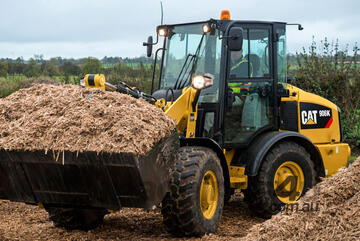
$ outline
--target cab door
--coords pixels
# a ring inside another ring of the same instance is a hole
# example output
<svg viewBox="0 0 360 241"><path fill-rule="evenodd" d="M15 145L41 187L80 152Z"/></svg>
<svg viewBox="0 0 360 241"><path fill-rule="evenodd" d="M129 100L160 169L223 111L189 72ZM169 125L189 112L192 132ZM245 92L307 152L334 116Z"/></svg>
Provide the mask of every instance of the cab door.
<svg viewBox="0 0 360 241"><path fill-rule="evenodd" d="M225 111L224 124L224 147L234 147L248 144L256 135L266 130L274 128L274 109L273 80L272 39L272 26L264 24L242 24L243 32L243 46L242 51L228 51L226 82L227 93L232 92L232 102Z"/></svg>

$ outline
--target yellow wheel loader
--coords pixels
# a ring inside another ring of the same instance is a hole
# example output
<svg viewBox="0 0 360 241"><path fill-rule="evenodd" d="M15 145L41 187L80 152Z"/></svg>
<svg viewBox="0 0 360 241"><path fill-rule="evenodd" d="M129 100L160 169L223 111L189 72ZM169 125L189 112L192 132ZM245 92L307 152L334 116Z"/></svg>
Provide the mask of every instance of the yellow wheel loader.
<svg viewBox="0 0 360 241"><path fill-rule="evenodd" d="M159 81L153 77L151 94L142 93L121 82L117 86L106 83L104 75L86 75L82 82L84 86L130 94L136 98L143 98L160 108L177 122L177 132L156 144L154 150L144 156L135 156L128 153L106 154L65 152L65 166L54 160L52 155L42 152L10 151L0 150L0 198L40 205L46 208L54 225L71 229L77 228L86 229L96 227L108 211L115 211L125 207L139 207L148 208L160 204L164 225L171 234L179 236L199 236L216 231L222 215L223 206L237 189L242 191L250 209L261 216L268 217L280 211L282 205L294 203L322 177L328 177L347 164L350 154L349 145L342 142L340 110L335 104L321 97L304 91L288 83L286 72L286 22L245 21L230 20L228 12L224 12L220 20L158 26L156 43L150 37L146 43L148 56L152 56L152 48L162 38L163 46L156 51L154 67L160 52L161 56Z"/></svg>

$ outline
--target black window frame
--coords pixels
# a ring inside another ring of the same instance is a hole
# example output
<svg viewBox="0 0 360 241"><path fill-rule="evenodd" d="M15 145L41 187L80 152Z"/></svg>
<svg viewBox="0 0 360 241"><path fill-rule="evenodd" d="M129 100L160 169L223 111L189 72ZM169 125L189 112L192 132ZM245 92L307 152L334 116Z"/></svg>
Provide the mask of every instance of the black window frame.
<svg viewBox="0 0 360 241"><path fill-rule="evenodd" d="M273 43L272 38L273 32L272 25L270 24L244 24L238 23L240 24L235 24L231 27L240 27L244 29L250 29L248 30L255 29L268 29L269 33L269 57L268 55L269 61L269 77L260 77L240 78L230 78L230 67L231 69L230 60L230 55L231 54L227 53L227 57L226 79L230 81L231 82L241 81L248 82L249 79L256 81L258 80L259 82L271 79L273 79L274 75L274 65L273 58L271 58L271 57L273 53ZM248 31L248 34L250 34L250 31ZM250 46L250 42L249 40L249 44ZM249 50L250 52L250 47Z"/></svg>

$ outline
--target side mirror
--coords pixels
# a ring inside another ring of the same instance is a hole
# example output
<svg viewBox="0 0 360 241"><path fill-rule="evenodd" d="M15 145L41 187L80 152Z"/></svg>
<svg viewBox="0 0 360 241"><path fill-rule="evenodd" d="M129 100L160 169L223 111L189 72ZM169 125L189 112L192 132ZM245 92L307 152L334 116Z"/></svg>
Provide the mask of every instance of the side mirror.
<svg viewBox="0 0 360 241"><path fill-rule="evenodd" d="M147 57L151 57L152 53L153 45L153 40L152 36L149 36L147 42L145 42L144 41L143 46L147 46Z"/></svg>
<svg viewBox="0 0 360 241"><path fill-rule="evenodd" d="M228 46L230 51L238 51L242 50L243 40L243 29L240 27L232 27L229 32L228 42Z"/></svg>

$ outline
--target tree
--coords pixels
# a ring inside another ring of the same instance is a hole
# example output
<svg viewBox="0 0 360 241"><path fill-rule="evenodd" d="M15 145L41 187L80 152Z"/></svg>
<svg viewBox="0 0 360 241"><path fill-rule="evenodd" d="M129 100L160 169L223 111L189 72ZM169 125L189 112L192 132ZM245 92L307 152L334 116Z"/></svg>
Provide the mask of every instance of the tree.
<svg viewBox="0 0 360 241"><path fill-rule="evenodd" d="M79 66L72 63L73 62L67 61L61 66L60 65L60 70L66 75L79 75L81 72L81 70Z"/></svg>
<svg viewBox="0 0 360 241"><path fill-rule="evenodd" d="M59 68L54 64L50 62L43 62L41 66L41 70L43 75L46 76L51 76L49 77L58 76L59 74Z"/></svg>
<svg viewBox="0 0 360 241"><path fill-rule="evenodd" d="M82 67L82 72L84 75L87 74L92 74L101 73L102 71L102 66L101 62L98 59L90 57L86 59L85 58L85 63Z"/></svg>
<svg viewBox="0 0 360 241"><path fill-rule="evenodd" d="M26 77L36 77L40 76L41 70L41 68L34 59L31 58L26 66L24 70L24 73Z"/></svg>
<svg viewBox="0 0 360 241"><path fill-rule="evenodd" d="M20 62L16 62L14 63L8 63L8 74L12 75L17 74L23 74L24 72L24 70L26 66L26 64Z"/></svg>
<svg viewBox="0 0 360 241"><path fill-rule="evenodd" d="M24 60L22 56L20 57L18 57L15 61L15 62L20 64L24 64Z"/></svg>
<svg viewBox="0 0 360 241"><path fill-rule="evenodd" d="M36 54L35 53L34 58L37 63L43 63L44 61L44 60L43 56L44 58L43 54Z"/></svg>
<svg viewBox="0 0 360 241"><path fill-rule="evenodd" d="M8 63L4 62L0 62L0 77L7 77L8 71Z"/></svg>

